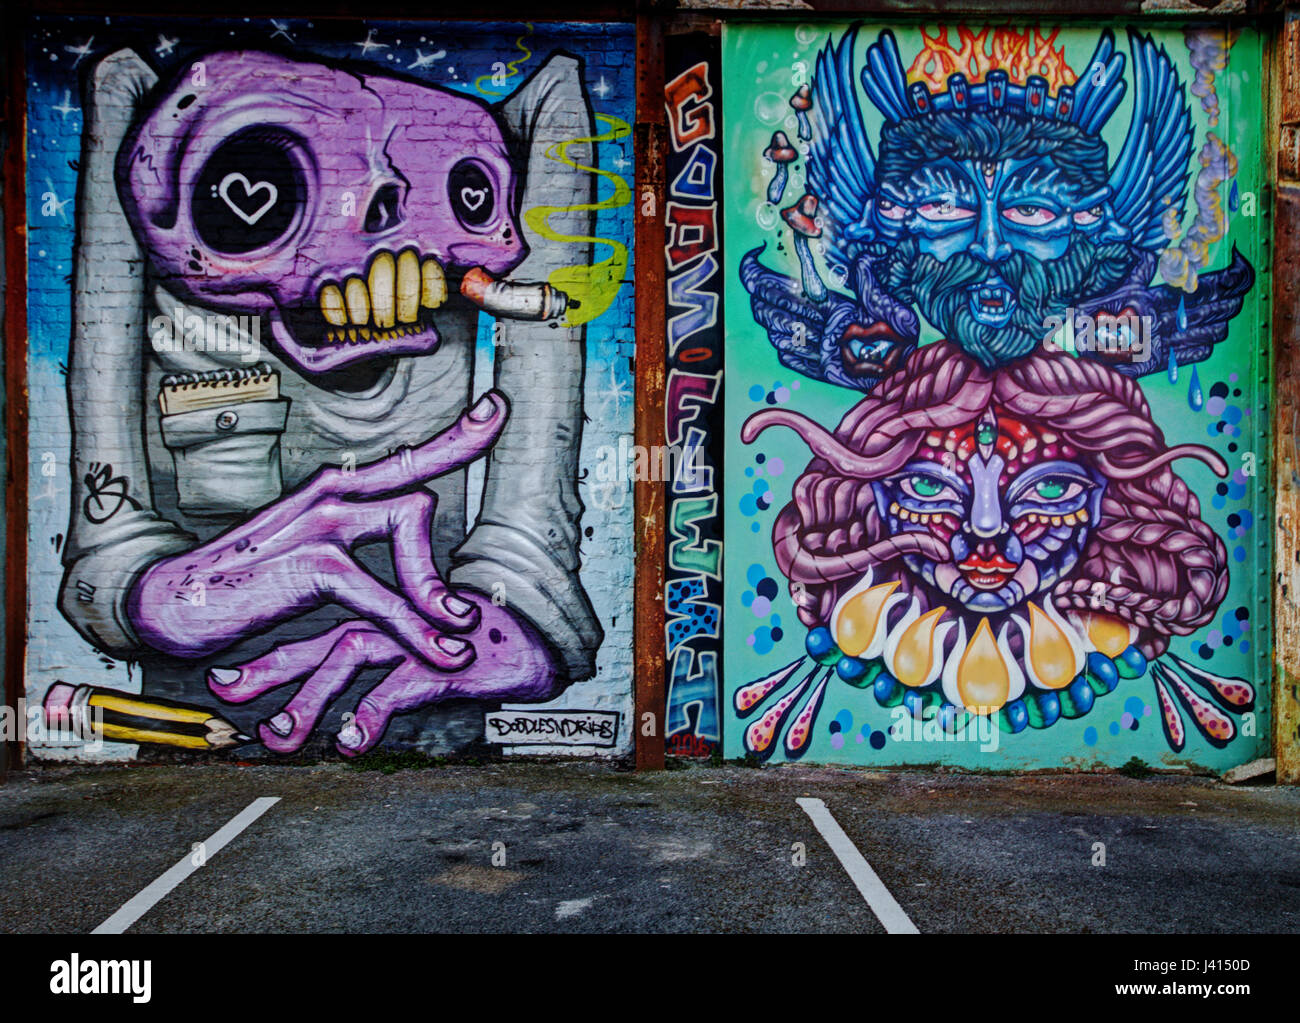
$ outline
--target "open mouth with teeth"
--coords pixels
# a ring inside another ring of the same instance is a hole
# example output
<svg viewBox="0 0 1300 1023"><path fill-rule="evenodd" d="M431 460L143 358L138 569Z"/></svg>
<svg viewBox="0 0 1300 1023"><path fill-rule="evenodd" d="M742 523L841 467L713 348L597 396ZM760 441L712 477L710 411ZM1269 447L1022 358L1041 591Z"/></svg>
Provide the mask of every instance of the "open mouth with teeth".
<svg viewBox="0 0 1300 1023"><path fill-rule="evenodd" d="M854 378L867 376L884 377L893 372L914 346L883 321L867 327L853 322L843 332L840 339L840 350L845 373Z"/></svg>
<svg viewBox="0 0 1300 1023"><path fill-rule="evenodd" d="M1018 566L1011 562L999 553L989 558L982 558L973 554L957 566L970 584L980 590L992 590L1000 588L1017 570Z"/></svg>
<svg viewBox="0 0 1300 1023"><path fill-rule="evenodd" d="M1000 328L1009 323L1017 304L1016 296L1013 290L998 278L994 277L972 286L968 290L968 303L972 315L979 323Z"/></svg>
<svg viewBox="0 0 1300 1023"><path fill-rule="evenodd" d="M436 349L441 340L432 316L448 300L448 280L441 262L433 256L421 256L413 249L405 249L397 254L383 250L372 257L366 274L323 283L308 304L270 312L272 336L283 351L309 372L326 372L355 361L382 356L429 354Z"/></svg>

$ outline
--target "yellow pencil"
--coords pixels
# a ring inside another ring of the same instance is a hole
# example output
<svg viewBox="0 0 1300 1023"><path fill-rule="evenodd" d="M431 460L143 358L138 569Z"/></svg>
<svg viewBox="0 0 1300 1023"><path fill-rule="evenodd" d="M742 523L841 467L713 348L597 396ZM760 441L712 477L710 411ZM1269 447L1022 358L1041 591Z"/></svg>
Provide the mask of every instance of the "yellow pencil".
<svg viewBox="0 0 1300 1023"><path fill-rule="evenodd" d="M79 735L96 734L105 740L153 744L198 750L221 750L254 741L251 737L240 733L235 725L205 708L187 705L160 698L147 698L110 689L56 682L47 693L43 704L47 727L74 731Z"/></svg>

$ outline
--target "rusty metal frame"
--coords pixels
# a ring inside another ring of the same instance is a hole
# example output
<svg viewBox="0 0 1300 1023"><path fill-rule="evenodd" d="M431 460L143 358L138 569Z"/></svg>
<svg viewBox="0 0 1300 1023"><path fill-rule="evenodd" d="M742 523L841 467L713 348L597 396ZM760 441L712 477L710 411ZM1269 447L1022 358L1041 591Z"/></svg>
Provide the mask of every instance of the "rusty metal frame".
<svg viewBox="0 0 1300 1023"><path fill-rule="evenodd" d="M665 84L663 22L650 14L640 14L636 24L637 88L635 151L637 186L634 197L636 286L635 425L634 443L647 451L658 451L665 443L665 350L666 308L665 227L667 122L664 99ZM665 658L665 481L635 480L634 487L635 580L634 585L634 721L635 764L638 770L664 768L665 756L666 699Z"/></svg>
<svg viewBox="0 0 1300 1023"><path fill-rule="evenodd" d="M3 116L6 132L3 211L5 258L4 348L6 457L5 496L5 565L4 606L6 610L3 705L16 709L23 689L26 643L27 605L27 523L28 479L26 225L26 95L23 45L25 20L12 8L5 20L7 35L7 85ZM0 740L0 781L10 766L18 766L23 758L21 737L11 743Z"/></svg>

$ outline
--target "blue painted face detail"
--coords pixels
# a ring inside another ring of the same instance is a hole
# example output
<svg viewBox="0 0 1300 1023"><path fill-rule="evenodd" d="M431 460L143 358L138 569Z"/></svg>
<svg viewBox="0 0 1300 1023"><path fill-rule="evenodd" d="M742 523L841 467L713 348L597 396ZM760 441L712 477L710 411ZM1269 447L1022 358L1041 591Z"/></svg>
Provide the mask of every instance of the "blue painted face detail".
<svg viewBox="0 0 1300 1023"><path fill-rule="evenodd" d="M1015 288L1000 275L999 268L1015 251L1024 253L1044 263L1061 258L1069 248L1072 231L1078 228L1086 233L1097 229L1104 219L1096 195L1083 196L1078 185L1066 181L1047 156L1026 160L955 160L948 158L918 168L902 183L882 182L874 213L877 227L885 236L897 239L910 235L918 241L918 251L943 263L964 252L986 266L986 276L966 287L968 308L976 323L1000 329L1010 322L1020 299Z"/></svg>
<svg viewBox="0 0 1300 1023"><path fill-rule="evenodd" d="M1098 517L1105 481L1082 464L1064 459L1031 464L1004 483L1005 460L995 452L986 459L976 452L958 466L924 458L908 463L898 474L872 484L879 513L892 533L935 532L934 516L950 515L957 529L936 531L948 548L949 558L942 564L918 554L906 554L904 561L915 576L971 610L986 613L1004 612L1049 589L1074 566Z"/></svg>

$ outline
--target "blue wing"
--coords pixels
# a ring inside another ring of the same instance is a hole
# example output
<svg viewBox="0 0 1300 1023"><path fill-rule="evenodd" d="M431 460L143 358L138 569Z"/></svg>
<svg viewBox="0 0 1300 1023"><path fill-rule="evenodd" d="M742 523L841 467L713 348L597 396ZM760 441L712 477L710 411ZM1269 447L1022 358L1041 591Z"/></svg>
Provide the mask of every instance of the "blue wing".
<svg viewBox="0 0 1300 1023"><path fill-rule="evenodd" d="M812 91L814 99L814 136L807 166L807 190L817 197L824 214L826 240L830 262L851 266L858 246L870 233L864 217L873 194L874 158L854 88L853 65L858 26L854 26L836 45L829 41L817 57Z"/></svg>
<svg viewBox="0 0 1300 1023"><path fill-rule="evenodd" d="M1133 119L1121 151L1111 170L1109 182L1112 190L1111 204L1115 221L1129 229L1134 246L1156 251L1168 243L1161 221L1167 209L1174 209L1180 221L1185 212L1189 159L1192 142L1190 113L1185 100L1185 90L1163 45L1157 47L1150 35L1141 36L1130 29L1129 37L1133 60L1135 88Z"/></svg>

